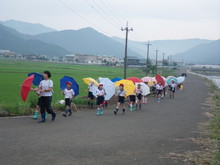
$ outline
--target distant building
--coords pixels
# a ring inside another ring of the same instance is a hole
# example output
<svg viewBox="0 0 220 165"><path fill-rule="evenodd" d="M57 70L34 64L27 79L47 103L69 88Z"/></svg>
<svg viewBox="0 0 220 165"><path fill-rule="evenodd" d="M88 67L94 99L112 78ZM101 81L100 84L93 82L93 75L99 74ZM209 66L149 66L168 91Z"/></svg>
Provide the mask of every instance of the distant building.
<svg viewBox="0 0 220 165"><path fill-rule="evenodd" d="M66 55L64 61L64 62L68 62L73 63L75 62L75 55Z"/></svg>
<svg viewBox="0 0 220 165"><path fill-rule="evenodd" d="M132 56L128 56L127 59L127 65L139 65L140 63L140 59L136 58L138 57Z"/></svg>
<svg viewBox="0 0 220 165"><path fill-rule="evenodd" d="M119 60L119 58L112 56L102 55L104 56L98 55L93 55L79 54L75 54L75 62L79 63L92 64L114 64L118 62Z"/></svg>
<svg viewBox="0 0 220 165"><path fill-rule="evenodd" d="M0 50L0 57L5 58L15 59L16 57L16 53L14 52L9 51L11 50Z"/></svg>

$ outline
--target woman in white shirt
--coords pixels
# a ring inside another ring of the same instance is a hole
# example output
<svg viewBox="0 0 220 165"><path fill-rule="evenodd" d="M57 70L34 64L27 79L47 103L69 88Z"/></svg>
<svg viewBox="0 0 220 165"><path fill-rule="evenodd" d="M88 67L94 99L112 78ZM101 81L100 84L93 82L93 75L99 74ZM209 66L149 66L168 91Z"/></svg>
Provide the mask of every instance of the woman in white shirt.
<svg viewBox="0 0 220 165"><path fill-rule="evenodd" d="M97 100L96 105L97 103L97 115L103 115L103 109L104 95L106 95L106 93L104 89L103 88L103 84L100 83L98 86L98 89L96 90Z"/></svg>
<svg viewBox="0 0 220 165"><path fill-rule="evenodd" d="M53 82L54 81L50 80L51 74L49 71L44 71L43 76L44 76L44 80L41 81L39 87L34 89L30 89L33 91L39 91L41 94L40 105L42 121L41 119L39 122L45 122L45 108L47 112L52 115L52 121L54 121L56 117L56 114L51 107L53 91Z"/></svg>
<svg viewBox="0 0 220 165"><path fill-rule="evenodd" d="M73 97L74 99L75 94L72 88L70 87L72 87L72 83L70 82L66 82L66 87L62 92L63 95L65 95L65 114L63 114L64 118L65 116L66 118L69 111L69 115L67 116L71 116L72 115L71 104Z"/></svg>

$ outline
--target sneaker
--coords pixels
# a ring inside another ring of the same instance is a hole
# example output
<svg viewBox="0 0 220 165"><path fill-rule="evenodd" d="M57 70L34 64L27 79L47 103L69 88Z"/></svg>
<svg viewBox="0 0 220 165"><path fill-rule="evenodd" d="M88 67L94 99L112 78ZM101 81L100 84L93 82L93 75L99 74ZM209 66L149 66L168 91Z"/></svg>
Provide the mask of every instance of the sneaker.
<svg viewBox="0 0 220 165"><path fill-rule="evenodd" d="M72 115L72 111L69 110L69 112L68 116L71 116Z"/></svg>
<svg viewBox="0 0 220 165"><path fill-rule="evenodd" d="M125 111L125 109L123 109L122 115L124 115Z"/></svg>
<svg viewBox="0 0 220 165"><path fill-rule="evenodd" d="M38 123L42 123L45 122L45 119L41 119L43 120L38 121Z"/></svg>
<svg viewBox="0 0 220 165"><path fill-rule="evenodd" d="M66 114L63 114L64 117L67 117Z"/></svg>
<svg viewBox="0 0 220 165"><path fill-rule="evenodd" d="M97 116L101 115L100 110L97 110Z"/></svg>
<svg viewBox="0 0 220 165"><path fill-rule="evenodd" d="M54 115L52 117L52 121L54 121L56 117L56 113L54 113Z"/></svg>

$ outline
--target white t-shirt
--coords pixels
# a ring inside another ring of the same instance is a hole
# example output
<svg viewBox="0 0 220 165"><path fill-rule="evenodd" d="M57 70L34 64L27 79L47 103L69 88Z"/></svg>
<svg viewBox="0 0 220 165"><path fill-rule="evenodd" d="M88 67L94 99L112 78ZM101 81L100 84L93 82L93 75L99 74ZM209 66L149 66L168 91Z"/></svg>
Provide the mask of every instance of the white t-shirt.
<svg viewBox="0 0 220 165"><path fill-rule="evenodd" d="M170 86L171 88L175 88L176 86L176 84L175 83L171 83Z"/></svg>
<svg viewBox="0 0 220 165"><path fill-rule="evenodd" d="M96 92L97 97L99 95L104 96L105 94L105 90L103 89L101 90L97 89Z"/></svg>
<svg viewBox="0 0 220 165"><path fill-rule="evenodd" d="M53 87L53 81L51 80L42 80L40 83L39 88L40 86L41 90L48 90L48 89ZM52 91L49 91L41 93L41 96L52 96L53 94L53 92Z"/></svg>
<svg viewBox="0 0 220 165"><path fill-rule="evenodd" d="M67 88L63 90L65 91L64 92L65 98L72 98L75 94L73 90L73 89L68 90Z"/></svg>
<svg viewBox="0 0 220 165"><path fill-rule="evenodd" d="M158 90L163 90L163 86L158 84L156 86L157 91Z"/></svg>
<svg viewBox="0 0 220 165"><path fill-rule="evenodd" d="M89 92L93 92L93 85L89 85L88 88Z"/></svg>
<svg viewBox="0 0 220 165"><path fill-rule="evenodd" d="M136 94L140 94L143 93L141 88L136 88Z"/></svg>
<svg viewBox="0 0 220 165"><path fill-rule="evenodd" d="M116 94L118 96L120 96L125 97L126 93L126 91L125 90L121 91L122 90L118 90Z"/></svg>

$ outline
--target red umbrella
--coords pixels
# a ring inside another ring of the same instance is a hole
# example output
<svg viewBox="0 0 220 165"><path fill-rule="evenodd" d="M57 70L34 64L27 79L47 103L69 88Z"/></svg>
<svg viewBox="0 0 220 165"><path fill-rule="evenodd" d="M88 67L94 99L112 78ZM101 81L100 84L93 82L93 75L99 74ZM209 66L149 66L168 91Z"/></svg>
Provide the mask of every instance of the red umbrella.
<svg viewBox="0 0 220 165"><path fill-rule="evenodd" d="M129 77L131 78L127 78L127 80L130 80L134 83L139 83L144 82L142 80L136 77Z"/></svg>
<svg viewBox="0 0 220 165"><path fill-rule="evenodd" d="M155 78L157 81L157 83L162 83L162 86L165 86L165 82L162 76L158 75L156 75Z"/></svg>
<svg viewBox="0 0 220 165"><path fill-rule="evenodd" d="M27 98L29 92L33 81L34 79L34 74L25 79L22 85L21 92L21 96L23 101L25 102Z"/></svg>

